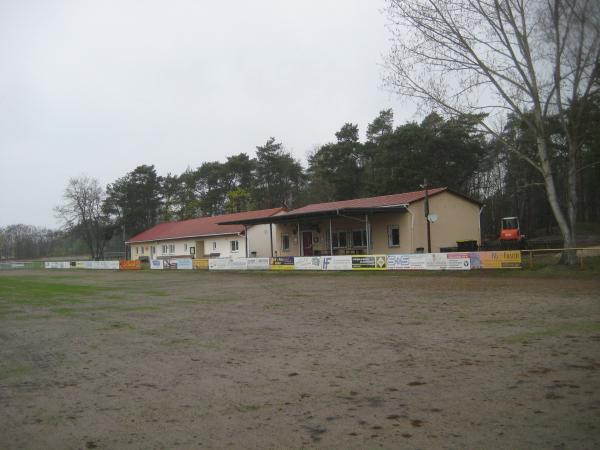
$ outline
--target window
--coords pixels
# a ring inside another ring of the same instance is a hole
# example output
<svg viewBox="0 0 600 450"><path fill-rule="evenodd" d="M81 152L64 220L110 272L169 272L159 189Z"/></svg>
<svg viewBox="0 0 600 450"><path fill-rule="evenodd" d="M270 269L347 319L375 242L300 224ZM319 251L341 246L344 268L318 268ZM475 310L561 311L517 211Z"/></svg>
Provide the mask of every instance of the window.
<svg viewBox="0 0 600 450"><path fill-rule="evenodd" d="M234 241L230 241L231 249L232 252L236 252L239 251L239 241L235 240Z"/></svg>
<svg viewBox="0 0 600 450"><path fill-rule="evenodd" d="M282 235L282 251L289 251L290 247L290 244L289 235Z"/></svg>
<svg viewBox="0 0 600 450"><path fill-rule="evenodd" d="M186 242L184 245L184 251L187 251L188 247L188 245Z"/></svg>
<svg viewBox="0 0 600 450"><path fill-rule="evenodd" d="M141 249L141 253L143 256L144 252L144 246L142 246Z"/></svg>
<svg viewBox="0 0 600 450"><path fill-rule="evenodd" d="M169 244L169 253L175 253L175 244Z"/></svg>
<svg viewBox="0 0 600 450"><path fill-rule="evenodd" d="M213 242L212 245L212 249L215 250L217 249L217 242Z"/></svg>
<svg viewBox="0 0 600 450"><path fill-rule="evenodd" d="M162 245L162 253L165 254L166 254L168 250L166 249L168 249L167 245Z"/></svg>
<svg viewBox="0 0 600 450"><path fill-rule="evenodd" d="M366 230L364 229L354 229L352 232L352 246L355 247L366 247L367 243L366 234Z"/></svg>
<svg viewBox="0 0 600 450"><path fill-rule="evenodd" d="M344 230L335 230L333 233L333 247L336 248L345 248L348 246L347 237L347 232Z"/></svg>
<svg viewBox="0 0 600 450"><path fill-rule="evenodd" d="M400 245L400 234L399 225L389 225L388 228L388 246L391 247L399 247Z"/></svg>
<svg viewBox="0 0 600 450"><path fill-rule="evenodd" d="M151 246L151 253L154 254L156 253L156 248L155 246Z"/></svg>
<svg viewBox="0 0 600 450"><path fill-rule="evenodd" d="M136 250L136 254L139 254L139 247L136 246L135 248Z"/></svg>

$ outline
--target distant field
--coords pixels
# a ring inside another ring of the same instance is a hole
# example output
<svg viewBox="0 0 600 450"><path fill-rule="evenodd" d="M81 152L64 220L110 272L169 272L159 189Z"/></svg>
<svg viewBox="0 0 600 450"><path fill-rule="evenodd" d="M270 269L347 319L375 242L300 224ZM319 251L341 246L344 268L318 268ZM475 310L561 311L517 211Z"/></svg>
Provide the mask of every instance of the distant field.
<svg viewBox="0 0 600 450"><path fill-rule="evenodd" d="M303 448L600 448L600 278L586 276L574 281L567 272L549 277L543 269L533 272L443 274L217 273L200 272L0 271L0 449L46 449Z"/></svg>

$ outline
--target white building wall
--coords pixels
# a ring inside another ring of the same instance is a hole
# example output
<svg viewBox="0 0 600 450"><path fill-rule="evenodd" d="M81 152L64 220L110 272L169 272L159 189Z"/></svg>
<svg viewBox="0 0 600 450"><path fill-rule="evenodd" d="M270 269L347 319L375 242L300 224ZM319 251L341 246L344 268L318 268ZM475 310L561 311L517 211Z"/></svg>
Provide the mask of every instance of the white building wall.
<svg viewBox="0 0 600 450"><path fill-rule="evenodd" d="M261 225L248 226L248 256L252 257L254 252L256 252L256 257L271 257L270 233L269 224L261 224ZM273 250L278 250L275 243L277 235L277 227L274 223L272 226Z"/></svg>
<svg viewBox="0 0 600 450"><path fill-rule="evenodd" d="M225 235L221 236L213 236L203 237L204 243L204 254L208 256L212 254L219 254L219 257L245 257L245 237L242 235ZM232 251L231 241L238 241L238 251Z"/></svg>
<svg viewBox="0 0 600 450"><path fill-rule="evenodd" d="M136 260L146 256L153 259L192 257L190 251L191 247L195 247L197 241L204 241L204 255L219 253L221 257L245 257L245 236L233 235L210 236L197 238L175 239L131 244L131 259ZM239 251L231 251L231 241L238 241ZM201 249L195 249L195 255L202 255ZM216 246L213 250L213 242Z"/></svg>

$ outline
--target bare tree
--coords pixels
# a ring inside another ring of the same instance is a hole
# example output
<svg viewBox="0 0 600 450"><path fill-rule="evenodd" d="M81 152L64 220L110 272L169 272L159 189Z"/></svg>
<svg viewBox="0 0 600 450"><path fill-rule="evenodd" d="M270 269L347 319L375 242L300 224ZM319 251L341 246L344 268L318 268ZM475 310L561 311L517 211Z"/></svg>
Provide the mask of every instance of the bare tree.
<svg viewBox="0 0 600 450"><path fill-rule="evenodd" d="M58 218L62 220L66 229L72 232L79 234L87 246L93 260L103 259L104 248L111 235L112 229L109 219L102 209L105 193L97 179L82 176L78 178L70 178L63 196L64 204L57 206L55 210Z"/></svg>
<svg viewBox="0 0 600 450"><path fill-rule="evenodd" d="M498 139L502 138L498 125L508 114L524 122L536 137L536 157L531 157L516 148L508 148L535 168L543 179L547 198L564 239L565 248L575 246L575 227L577 212L577 179L583 142L581 125L595 96L599 95L600 66L600 2L596 0L389 0L388 11L394 44L387 60L387 83L400 94L419 99L423 103L449 114L476 114L481 116L481 126ZM550 119L558 120L565 140L566 154L556 152L550 129ZM565 192L558 192L556 167L560 160L566 164L567 179ZM567 263L575 262L575 254L565 254Z"/></svg>

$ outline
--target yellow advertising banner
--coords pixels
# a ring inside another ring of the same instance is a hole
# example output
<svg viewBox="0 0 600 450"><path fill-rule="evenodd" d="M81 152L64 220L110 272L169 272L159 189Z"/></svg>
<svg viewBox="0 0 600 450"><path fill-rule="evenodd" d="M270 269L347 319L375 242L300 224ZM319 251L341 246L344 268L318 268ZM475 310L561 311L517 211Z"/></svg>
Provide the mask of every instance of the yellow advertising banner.
<svg viewBox="0 0 600 450"><path fill-rule="evenodd" d="M471 259L471 268L493 269L516 268L521 268L522 257L520 251L489 251L487 252L478 252L470 253L469 255Z"/></svg>
<svg viewBox="0 0 600 450"><path fill-rule="evenodd" d="M270 265L269 270L294 270L294 256L285 256L283 257L275 257L270 259Z"/></svg>
<svg viewBox="0 0 600 450"><path fill-rule="evenodd" d="M192 262L194 271L195 270L208 270L209 266L208 265L208 260L207 258L204 258L200 259L193 259Z"/></svg>

